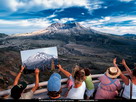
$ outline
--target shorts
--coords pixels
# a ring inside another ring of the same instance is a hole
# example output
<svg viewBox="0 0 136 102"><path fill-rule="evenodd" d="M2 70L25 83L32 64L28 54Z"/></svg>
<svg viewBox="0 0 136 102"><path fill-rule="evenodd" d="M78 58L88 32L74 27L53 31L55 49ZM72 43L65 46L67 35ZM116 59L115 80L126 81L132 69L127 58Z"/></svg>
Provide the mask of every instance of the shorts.
<svg viewBox="0 0 136 102"><path fill-rule="evenodd" d="M90 90L86 89L86 94L88 97L93 96L93 94L95 90L96 89L92 89Z"/></svg>

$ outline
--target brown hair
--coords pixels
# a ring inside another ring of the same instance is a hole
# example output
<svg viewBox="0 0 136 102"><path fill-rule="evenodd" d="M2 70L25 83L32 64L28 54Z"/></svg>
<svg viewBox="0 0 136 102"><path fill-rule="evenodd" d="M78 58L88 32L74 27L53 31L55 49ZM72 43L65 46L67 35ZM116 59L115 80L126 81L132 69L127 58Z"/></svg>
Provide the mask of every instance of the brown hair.
<svg viewBox="0 0 136 102"><path fill-rule="evenodd" d="M85 76L89 76L90 74L90 70L87 68L84 69L85 73Z"/></svg>
<svg viewBox="0 0 136 102"><path fill-rule="evenodd" d="M79 70L75 72L74 79L77 81L82 82L84 79L85 73L83 69L79 69Z"/></svg>
<svg viewBox="0 0 136 102"><path fill-rule="evenodd" d="M58 92L56 91L48 91L47 95L50 97L56 97L62 93L62 89L61 88Z"/></svg>
<svg viewBox="0 0 136 102"><path fill-rule="evenodd" d="M77 64L72 70L72 77L74 77L76 71L80 70L80 68Z"/></svg>

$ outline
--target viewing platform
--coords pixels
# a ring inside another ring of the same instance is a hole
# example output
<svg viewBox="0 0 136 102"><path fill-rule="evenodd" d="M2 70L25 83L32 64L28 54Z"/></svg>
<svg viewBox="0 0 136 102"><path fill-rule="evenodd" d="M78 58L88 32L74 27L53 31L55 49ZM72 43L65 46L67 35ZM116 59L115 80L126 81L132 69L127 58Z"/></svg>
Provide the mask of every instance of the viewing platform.
<svg viewBox="0 0 136 102"><path fill-rule="evenodd" d="M45 82L40 82L39 85L39 89L35 91L33 98L34 99L44 99L48 97L47 92L47 85L48 81L43 81ZM98 77L102 76L104 74L93 74L95 75L91 75L95 88L96 89L99 83ZM67 91L66 87L66 83L68 79L69 78L64 78L62 79L61 79L62 93L61 95L64 96L65 92ZM10 94L10 89L8 90L0 91L0 97L6 96ZM26 89L28 89L28 90L33 88L35 84L29 84ZM46 88L41 88L44 87Z"/></svg>

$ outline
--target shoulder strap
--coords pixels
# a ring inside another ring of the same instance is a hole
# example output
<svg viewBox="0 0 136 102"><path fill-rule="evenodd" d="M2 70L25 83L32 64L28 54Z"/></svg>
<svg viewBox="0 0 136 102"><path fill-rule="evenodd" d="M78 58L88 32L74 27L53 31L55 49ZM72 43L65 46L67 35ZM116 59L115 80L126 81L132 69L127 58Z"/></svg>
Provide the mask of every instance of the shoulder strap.
<svg viewBox="0 0 136 102"><path fill-rule="evenodd" d="M100 83L106 86L109 85L113 84L116 80L117 79L112 79L105 75L111 82L108 84L106 84ZM115 83L115 85L116 85L116 84Z"/></svg>
<svg viewBox="0 0 136 102"><path fill-rule="evenodd" d="M124 87L126 86L123 86L121 92L120 91L120 96L121 98L124 92ZM124 84L123 83L123 85L124 85Z"/></svg>
<svg viewBox="0 0 136 102"><path fill-rule="evenodd" d="M114 83L116 82L112 83L115 85L117 90L118 90L118 86Z"/></svg>
<svg viewBox="0 0 136 102"><path fill-rule="evenodd" d="M130 99L132 99L132 80L130 78Z"/></svg>

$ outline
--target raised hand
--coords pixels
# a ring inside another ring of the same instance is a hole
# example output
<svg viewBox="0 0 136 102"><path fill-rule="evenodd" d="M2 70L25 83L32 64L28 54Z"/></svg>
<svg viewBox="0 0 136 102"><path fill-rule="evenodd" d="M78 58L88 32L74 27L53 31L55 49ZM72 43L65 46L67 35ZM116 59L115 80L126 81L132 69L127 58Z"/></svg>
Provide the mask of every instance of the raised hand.
<svg viewBox="0 0 136 102"><path fill-rule="evenodd" d="M39 74L40 71L37 67L35 70L35 74Z"/></svg>
<svg viewBox="0 0 136 102"><path fill-rule="evenodd" d="M116 58L114 58L113 61L114 66L118 68L118 67L116 63Z"/></svg>
<svg viewBox="0 0 136 102"><path fill-rule="evenodd" d="M60 71L62 72L68 77L72 76L68 71L64 70L60 64L57 65Z"/></svg>
<svg viewBox="0 0 136 102"><path fill-rule="evenodd" d="M122 62L119 64L126 65L126 63L125 59L122 59Z"/></svg>
<svg viewBox="0 0 136 102"><path fill-rule="evenodd" d="M113 64L116 64L116 58L113 59Z"/></svg>
<svg viewBox="0 0 136 102"><path fill-rule="evenodd" d="M62 69L62 66L60 64L56 66L59 67L57 68Z"/></svg>
<svg viewBox="0 0 136 102"><path fill-rule="evenodd" d="M35 70L35 85L32 89L32 90L34 93L39 86L39 73L40 71L37 67Z"/></svg>
<svg viewBox="0 0 136 102"><path fill-rule="evenodd" d="M23 71L25 67L25 66L22 65L21 68L20 72L24 72Z"/></svg>
<svg viewBox="0 0 136 102"><path fill-rule="evenodd" d="M14 81L13 85L17 85L21 76L22 73L25 67L26 66L21 66L21 70L20 71L17 75Z"/></svg>

